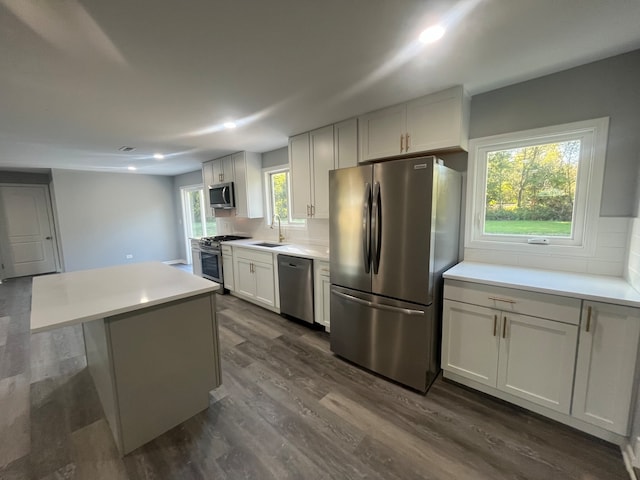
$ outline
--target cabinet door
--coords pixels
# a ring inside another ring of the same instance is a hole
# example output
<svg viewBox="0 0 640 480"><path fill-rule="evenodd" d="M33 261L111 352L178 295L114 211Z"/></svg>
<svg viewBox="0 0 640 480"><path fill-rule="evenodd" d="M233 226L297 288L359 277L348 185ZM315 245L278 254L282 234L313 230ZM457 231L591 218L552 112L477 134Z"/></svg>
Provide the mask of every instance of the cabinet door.
<svg viewBox="0 0 640 480"><path fill-rule="evenodd" d="M634 377L640 329L640 309L586 301L583 305L583 312L580 330L580 345L578 351L572 415L585 421L622 435L627 435L631 403L633 392Z"/></svg>
<svg viewBox="0 0 640 480"><path fill-rule="evenodd" d="M328 126L323 128L310 132L309 136L310 144L310 152L312 169L312 214L313 218L329 218L329 171L334 169L334 135L333 126Z"/></svg>
<svg viewBox="0 0 640 480"><path fill-rule="evenodd" d="M223 159L222 158L211 161L212 169L212 180L213 184L223 183L222 178L223 180Z"/></svg>
<svg viewBox="0 0 640 480"><path fill-rule="evenodd" d="M314 261L314 321L324 326L326 331L330 332L330 287L329 264L328 262Z"/></svg>
<svg viewBox="0 0 640 480"><path fill-rule="evenodd" d="M443 311L442 366L443 369L486 385L495 387L497 382L500 322L499 312L483 307L453 301L445 300Z"/></svg>
<svg viewBox="0 0 640 480"><path fill-rule="evenodd" d="M406 132L406 106L403 104L367 114L358 118L359 132L359 147L360 156L359 161L363 162L365 161L398 155L404 152L404 139L403 137Z"/></svg>
<svg viewBox="0 0 640 480"><path fill-rule="evenodd" d="M256 298L256 287L255 278L252 272L252 263L248 260L240 258L236 258L234 261L235 269L235 284L236 292L252 298Z"/></svg>
<svg viewBox="0 0 640 480"><path fill-rule="evenodd" d="M234 167L234 155L229 155L221 158L222 178L222 183L235 182ZM238 153L243 156L244 155L243 151Z"/></svg>
<svg viewBox="0 0 640 480"><path fill-rule="evenodd" d="M234 278L233 260L231 255L222 255L223 263L223 271L224 287L231 291L235 291Z"/></svg>
<svg viewBox="0 0 640 480"><path fill-rule="evenodd" d="M463 92L462 87L456 87L444 91L423 97L407 103L407 114L408 152L420 152L461 147L461 137L466 133L466 129L463 130ZM466 149L466 140L462 146Z"/></svg>
<svg viewBox="0 0 640 480"><path fill-rule="evenodd" d="M566 414L570 412L572 387L577 340L577 326L539 318L503 312L499 359L498 388L513 395Z"/></svg>
<svg viewBox="0 0 640 480"><path fill-rule="evenodd" d="M232 155L234 162L234 174L236 206L236 216L246 218L260 218L264 216L264 203L262 185L262 175L261 171L262 167L261 155L253 152L239 152Z"/></svg>
<svg viewBox="0 0 640 480"><path fill-rule="evenodd" d="M334 125L334 157L335 168L345 168L357 166L358 161L357 126L357 119L353 118Z"/></svg>
<svg viewBox="0 0 640 480"><path fill-rule="evenodd" d="M202 267L200 254L200 250L198 249L192 249L192 266L193 274L198 276L202 276Z"/></svg>
<svg viewBox="0 0 640 480"><path fill-rule="evenodd" d="M203 184L205 191L205 197L208 202L208 187L214 184L213 167L213 161L209 161L202 164L202 168Z"/></svg>
<svg viewBox="0 0 640 480"><path fill-rule="evenodd" d="M271 307L275 307L275 286L273 265L269 264L253 263L253 268L256 287L255 299Z"/></svg>
<svg viewBox="0 0 640 480"><path fill-rule="evenodd" d="M310 163L309 134L307 133L289 138L289 158L291 189L291 214L293 218L307 218L309 214L309 207L311 204L311 172Z"/></svg>

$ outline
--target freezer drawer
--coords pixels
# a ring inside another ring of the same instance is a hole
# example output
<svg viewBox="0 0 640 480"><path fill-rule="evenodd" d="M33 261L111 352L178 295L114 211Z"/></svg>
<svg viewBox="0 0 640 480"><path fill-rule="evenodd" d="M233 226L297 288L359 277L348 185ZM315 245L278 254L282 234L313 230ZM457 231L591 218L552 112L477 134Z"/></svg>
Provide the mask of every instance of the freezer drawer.
<svg viewBox="0 0 640 480"><path fill-rule="evenodd" d="M384 376L422 392L426 391L439 372L438 355L438 331L434 317L433 306L424 306L369 294L332 285L330 302L331 318L331 350L340 356Z"/></svg>

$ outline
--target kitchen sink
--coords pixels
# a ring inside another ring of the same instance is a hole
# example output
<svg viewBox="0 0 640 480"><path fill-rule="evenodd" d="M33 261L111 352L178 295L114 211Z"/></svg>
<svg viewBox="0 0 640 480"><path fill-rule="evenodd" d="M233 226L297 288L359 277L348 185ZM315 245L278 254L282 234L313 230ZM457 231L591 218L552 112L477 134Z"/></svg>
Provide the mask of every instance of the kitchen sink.
<svg viewBox="0 0 640 480"><path fill-rule="evenodd" d="M278 246L283 246L283 244L273 243L266 242L262 242L260 243L255 243L252 245L257 246L271 248L280 247Z"/></svg>

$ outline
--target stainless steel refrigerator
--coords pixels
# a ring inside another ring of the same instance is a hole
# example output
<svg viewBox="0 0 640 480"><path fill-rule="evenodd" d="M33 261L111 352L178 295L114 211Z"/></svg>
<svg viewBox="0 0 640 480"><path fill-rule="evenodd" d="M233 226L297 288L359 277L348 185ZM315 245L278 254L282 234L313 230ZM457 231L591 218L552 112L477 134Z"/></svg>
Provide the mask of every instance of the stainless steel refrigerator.
<svg viewBox="0 0 640 480"><path fill-rule="evenodd" d="M441 316L442 272L458 261L461 178L459 173L439 164L434 156L391 161L331 171L329 175L330 201L330 278L331 348L334 353L364 367L419 391L425 393L439 372L439 356Z"/></svg>

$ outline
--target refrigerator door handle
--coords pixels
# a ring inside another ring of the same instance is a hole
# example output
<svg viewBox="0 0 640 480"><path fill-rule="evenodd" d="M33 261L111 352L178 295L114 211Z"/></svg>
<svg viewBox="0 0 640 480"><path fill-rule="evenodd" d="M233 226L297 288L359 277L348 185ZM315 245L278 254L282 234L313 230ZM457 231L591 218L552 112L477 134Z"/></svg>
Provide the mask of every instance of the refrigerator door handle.
<svg viewBox="0 0 640 480"><path fill-rule="evenodd" d="M372 224L372 230L373 244L374 244L372 257L373 269L373 274L378 274L381 251L381 244L382 228L381 224L382 220L381 216L382 214L380 184L379 182L375 182L373 190L373 200L372 213L373 217Z"/></svg>
<svg viewBox="0 0 640 480"><path fill-rule="evenodd" d="M334 290L332 290L332 293L347 300L367 306L376 309L389 311L393 312L400 313L407 315L423 315L426 313L420 310L408 309L397 307L392 306L384 304L380 304L361 299L357 297Z"/></svg>
<svg viewBox="0 0 640 480"><path fill-rule="evenodd" d="M363 231L362 235L363 245L364 266L366 274L370 273L371 251L371 208L371 186L369 183L365 183L365 193L363 209L362 227Z"/></svg>

